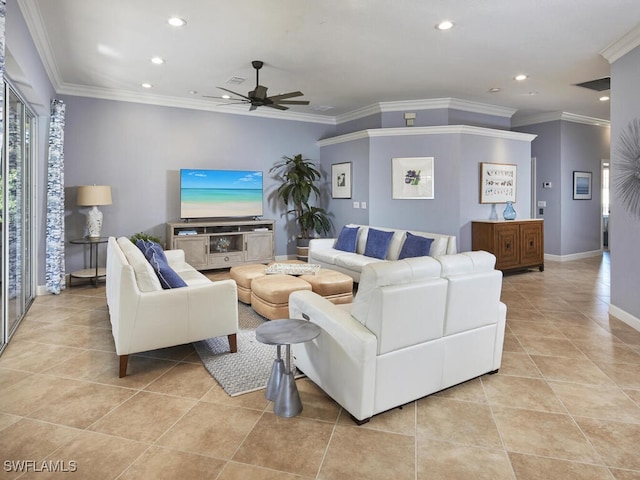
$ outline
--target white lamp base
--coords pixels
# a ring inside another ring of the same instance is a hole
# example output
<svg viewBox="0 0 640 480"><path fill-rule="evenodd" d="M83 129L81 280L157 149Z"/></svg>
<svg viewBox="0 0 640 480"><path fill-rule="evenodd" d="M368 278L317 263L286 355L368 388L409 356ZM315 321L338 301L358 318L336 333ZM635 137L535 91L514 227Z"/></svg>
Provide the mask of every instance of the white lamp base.
<svg viewBox="0 0 640 480"><path fill-rule="evenodd" d="M93 206L87 213L87 223L88 237L92 238L99 237L101 232L103 216L102 212L96 207L98 206Z"/></svg>

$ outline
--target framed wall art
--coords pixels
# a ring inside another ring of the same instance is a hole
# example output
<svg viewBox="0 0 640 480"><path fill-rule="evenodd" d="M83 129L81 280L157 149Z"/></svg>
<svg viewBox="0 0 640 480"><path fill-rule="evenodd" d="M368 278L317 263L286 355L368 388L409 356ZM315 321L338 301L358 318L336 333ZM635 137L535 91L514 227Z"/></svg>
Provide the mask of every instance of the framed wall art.
<svg viewBox="0 0 640 480"><path fill-rule="evenodd" d="M434 199L434 157L408 157L404 158L392 158L392 199Z"/></svg>
<svg viewBox="0 0 640 480"><path fill-rule="evenodd" d="M352 166L351 162L332 164L331 168L332 188L332 198L352 198L352 183L351 178Z"/></svg>
<svg viewBox="0 0 640 480"><path fill-rule="evenodd" d="M573 171L573 200L592 200L592 172Z"/></svg>
<svg viewBox="0 0 640 480"><path fill-rule="evenodd" d="M512 164L480 163L480 203L485 204L515 202L516 198L517 172L517 166Z"/></svg>

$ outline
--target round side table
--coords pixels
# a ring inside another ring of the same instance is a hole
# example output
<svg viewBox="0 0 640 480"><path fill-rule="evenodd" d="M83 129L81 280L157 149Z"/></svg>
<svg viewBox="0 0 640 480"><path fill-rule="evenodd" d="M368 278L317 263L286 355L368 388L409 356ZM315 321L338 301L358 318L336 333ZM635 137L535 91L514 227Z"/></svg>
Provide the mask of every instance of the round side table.
<svg viewBox="0 0 640 480"><path fill-rule="evenodd" d="M277 346L277 356L274 362L265 394L267 399L274 401L274 413L279 416L286 417L292 417L298 415L303 409L291 367L291 357L290 348L291 344L307 342L317 337L321 332L321 328L317 325L306 320L294 319L281 319L279 320L272 320L261 325L256 330L256 339L262 343ZM286 366L281 357L281 345L286 345Z"/></svg>
<svg viewBox="0 0 640 480"><path fill-rule="evenodd" d="M89 245L90 249L90 258L89 262L90 268L76 271L70 273L69 285L71 288L71 279L76 278L88 280L96 287L98 286L98 279L106 276L106 268L99 268L99 245L104 244L108 242L108 237L85 237L83 238L70 240L70 244L76 244Z"/></svg>

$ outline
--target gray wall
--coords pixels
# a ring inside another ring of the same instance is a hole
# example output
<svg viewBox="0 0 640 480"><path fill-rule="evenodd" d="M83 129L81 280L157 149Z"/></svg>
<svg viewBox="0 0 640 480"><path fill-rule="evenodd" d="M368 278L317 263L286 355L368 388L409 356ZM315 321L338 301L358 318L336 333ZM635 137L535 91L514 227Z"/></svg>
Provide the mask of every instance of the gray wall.
<svg viewBox="0 0 640 480"><path fill-rule="evenodd" d="M562 152L561 157L562 215L561 226L562 230L561 255L567 255L600 250L602 242L601 213L601 160L609 158L609 128L566 121L562 121ZM573 175L574 171L592 172L592 200L573 200Z"/></svg>
<svg viewBox="0 0 640 480"><path fill-rule="evenodd" d="M544 253L561 256L561 240L562 185L561 176L561 137L560 120L515 128L514 130L539 135L532 141L532 157L536 157L536 195L538 201L547 201L542 215L538 214L535 217L544 219ZM552 184L552 188L541 188L544 181Z"/></svg>
<svg viewBox="0 0 640 480"><path fill-rule="evenodd" d="M611 212L609 228L609 240L611 255L611 306L620 309L633 317L640 326L640 296L637 289L640 284L640 255L638 251L638 239L640 239L640 212L633 213L626 210L620 200L615 180L611 181ZM619 156L615 153L620 135L633 119L640 118L640 97L637 92L640 81L640 46L611 64L612 91L611 100L611 176L613 180L618 173Z"/></svg>
<svg viewBox="0 0 640 480"><path fill-rule="evenodd" d="M520 127L513 130L539 135L532 143L532 156L536 158L536 192L538 201L546 201L547 205L543 214L535 216L545 219L545 253L558 256L572 255L601 250L601 160L609 157L609 127L592 125L564 120L558 120ZM592 200L573 200L573 175L574 171L592 172ZM552 188L542 188L543 182L552 182Z"/></svg>
<svg viewBox="0 0 640 480"><path fill-rule="evenodd" d="M265 198L263 218L276 220L276 255L294 254L296 229L283 215L286 209L274 196L278 184L268 171L284 155L290 156L299 153L314 161L319 161L319 150L315 142L335 127L324 125L236 115L71 96L63 96L67 109L65 136L65 166L67 239L85 235L85 217L76 203L76 186L90 184L106 184L112 187L113 205L100 207L104 215L103 235L126 236L143 231L165 239L165 222L179 219L179 172L180 168L227 169L253 169L264 171ZM82 247L67 247L67 270L72 271L82 267L85 260Z"/></svg>
<svg viewBox="0 0 640 480"><path fill-rule="evenodd" d="M330 199L329 208L334 214L334 225L337 231L345 224L358 223L455 235L458 241L458 249L465 252L471 249L471 221L477 219L488 219L491 213L491 206L479 203L479 175L481 162L509 163L518 165L517 203L518 218L529 218L531 193L530 188L530 141L496 138L480 135L447 133L399 136L375 136L321 147L320 157L324 169L330 169L330 164L348 160L353 162L354 196L352 200ZM435 198L428 200L406 200L392 199L391 159L395 157L413 157L418 156L434 156L434 186ZM365 211L352 208L352 201L368 201L368 222ZM501 215L504 205L498 205L497 211ZM359 197L360 191L369 193L365 196Z"/></svg>

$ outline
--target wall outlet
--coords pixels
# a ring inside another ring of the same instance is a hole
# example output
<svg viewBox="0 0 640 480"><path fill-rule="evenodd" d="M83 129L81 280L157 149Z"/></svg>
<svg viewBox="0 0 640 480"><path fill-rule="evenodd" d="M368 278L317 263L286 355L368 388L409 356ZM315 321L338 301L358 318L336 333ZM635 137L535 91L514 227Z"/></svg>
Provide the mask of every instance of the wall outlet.
<svg viewBox="0 0 640 480"><path fill-rule="evenodd" d="M367 207L367 203L365 202L361 202L361 207L362 209L366 209Z"/></svg>
<svg viewBox="0 0 640 480"><path fill-rule="evenodd" d="M538 201L537 204L538 207L541 208L546 208L547 204L546 206L546 201Z"/></svg>
<svg viewBox="0 0 640 480"><path fill-rule="evenodd" d="M360 207L360 202L354 201L353 204L353 208L355 209L359 209Z"/></svg>
<svg viewBox="0 0 640 480"><path fill-rule="evenodd" d="M542 187L542 188L547 189L553 188L552 187L552 182L543 182Z"/></svg>

